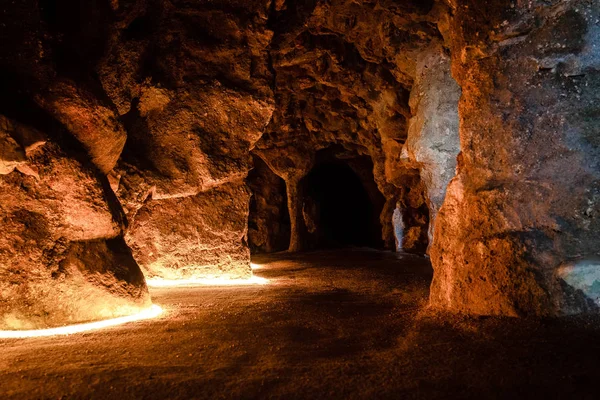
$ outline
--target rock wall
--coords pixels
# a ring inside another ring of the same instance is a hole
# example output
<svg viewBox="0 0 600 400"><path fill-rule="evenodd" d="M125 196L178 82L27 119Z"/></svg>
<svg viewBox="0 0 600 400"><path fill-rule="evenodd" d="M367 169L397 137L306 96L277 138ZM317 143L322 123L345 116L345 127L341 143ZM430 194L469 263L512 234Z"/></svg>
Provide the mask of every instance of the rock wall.
<svg viewBox="0 0 600 400"><path fill-rule="evenodd" d="M481 314L524 315L554 315L598 310L598 301L592 289L597 273L598 236L600 232L599 183L598 109L600 77L599 19L600 4L587 1L515 2L501 1L483 3L476 1L456 1L446 38L451 45L453 74L462 88L460 107L460 136L462 153L459 159L457 176L452 180L436 222L434 244L430 253L435 271L430 300L434 306L456 311Z"/></svg>
<svg viewBox="0 0 600 400"><path fill-rule="evenodd" d="M0 114L0 163L2 226L9 234L1 239L3 285L0 300L5 327L38 326L92 318L91 313L116 315L148 303L144 282L129 250L148 276L167 278L210 276L247 277L250 273L247 233L250 194L245 179L256 155L285 182L289 223L289 250L303 250L313 228L305 208L306 192L301 183L315 165L317 152L333 148L372 160L372 174L369 196L386 198L380 216L384 246L395 249L393 213L402 209L403 249L423 253L433 233L431 256L435 271L430 300L434 306L460 312L512 315L551 315L596 310L600 275L598 265L598 135L599 5L585 0L520 2L500 0L483 3L473 0L356 2L351 0L313 1L239 1L202 2L151 0L75 2L45 2L25 0L0 5L0 85ZM266 249L280 246L264 234L275 207L281 207L281 191L254 186L255 200L262 210L253 221L252 242ZM68 308L43 290L51 286L70 299ZM288 234L285 222L279 222L281 236ZM271 175L264 185L281 183Z"/></svg>
<svg viewBox="0 0 600 400"><path fill-rule="evenodd" d="M303 194L297 184L313 167L306 162L318 151L337 145L357 155L370 157L373 163L373 174L380 192L386 197L386 204L381 215L382 237L388 248L395 248L392 215L398 201L409 192L409 185L415 182L415 167L405 166L401 154L407 135L407 122L411 115L408 100L417 71L417 55L434 43L442 41L436 24L441 8L432 2L422 1L360 3L344 0L337 0L323 3L304 2L284 3L275 7L273 28L275 32L271 48L272 64L275 76L275 95L276 105L273 117L257 146L266 162L277 166L273 170L285 179L288 189L292 227L291 250L300 250L307 234L301 214ZM428 239L420 233L412 236L415 240ZM410 240L409 246L424 247ZM415 226L413 232L422 228Z"/></svg>
<svg viewBox="0 0 600 400"><path fill-rule="evenodd" d="M248 243L251 251L267 253L282 251L289 249L290 231L290 224L287 206L287 197L285 181L273 173L270 169L259 157L254 156L254 168L248 175L247 181L252 194L249 213L248 226Z"/></svg>
<svg viewBox="0 0 600 400"><path fill-rule="evenodd" d="M138 211L126 237L138 262L144 270L146 276L150 278L180 279L222 277L226 278L245 278L251 275L249 250L246 242L249 198L250 194L244 181L228 183L200 193L194 196L189 196L148 201Z"/></svg>
<svg viewBox="0 0 600 400"><path fill-rule="evenodd" d="M150 305L150 301L143 276L123 238L122 212L110 190L106 178L95 172L94 167L69 155L43 133L0 115L0 260L0 329L34 329L132 314Z"/></svg>
<svg viewBox="0 0 600 400"><path fill-rule="evenodd" d="M266 48L273 34L266 27L269 2L202 4L156 1L41 2L31 0L1 5L0 37L5 45L0 50L0 111L37 126L40 117L63 133L46 141L41 153L27 154L39 143L19 136L31 131L7 119L11 131L0 140L0 158L2 223L9 234L2 238L2 287L0 293L0 328L40 327L125 314L150 304L145 282L134 256L148 275L175 278L197 274L243 277L251 275L246 237L249 193L243 180L251 166L250 150L261 135L273 111L271 79ZM75 156L63 149L77 147Z"/></svg>
<svg viewBox="0 0 600 400"><path fill-rule="evenodd" d="M222 2L218 4L177 2L139 3L137 7L118 9L120 28L96 68L106 93L118 108L129 136L122 158L112 174L116 193L132 224L126 238L142 268L149 276L167 278L213 276L246 277L251 274L246 238L249 194L243 181L252 166L250 150L261 136L273 112L271 79L266 48L273 33L266 27L269 2Z"/></svg>

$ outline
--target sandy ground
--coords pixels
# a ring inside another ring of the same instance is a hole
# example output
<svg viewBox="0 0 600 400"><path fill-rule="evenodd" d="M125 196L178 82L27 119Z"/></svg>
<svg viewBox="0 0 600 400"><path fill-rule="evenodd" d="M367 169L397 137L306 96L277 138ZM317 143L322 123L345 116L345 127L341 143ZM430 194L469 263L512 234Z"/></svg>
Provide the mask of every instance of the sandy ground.
<svg viewBox="0 0 600 400"><path fill-rule="evenodd" d="M523 320L504 318L469 318L433 313L426 306L431 269L427 261L419 257L361 250L345 250L294 255L281 254L253 258L262 268L255 273L273 281L268 286L183 288L152 290L153 301L167 310L161 318L95 332L62 337L10 340L0 340L0 399L79 398L118 399L237 398L328 398L415 398L599 398L597 383L600 378L600 319L595 317L548 320Z"/></svg>

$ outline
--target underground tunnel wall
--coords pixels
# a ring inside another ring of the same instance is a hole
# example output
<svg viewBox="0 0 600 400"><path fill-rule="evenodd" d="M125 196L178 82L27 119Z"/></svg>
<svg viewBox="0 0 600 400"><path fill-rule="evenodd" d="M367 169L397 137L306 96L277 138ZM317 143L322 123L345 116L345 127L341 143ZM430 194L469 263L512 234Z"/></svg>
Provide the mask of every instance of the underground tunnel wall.
<svg viewBox="0 0 600 400"><path fill-rule="evenodd" d="M552 315L596 311L595 294L598 221L597 109L598 33L598 4L581 1L521 4L498 0L484 5L474 1L357 3L343 0L327 2L235 2L191 4L187 2L83 2L62 16L51 1L28 0L2 5L0 68L4 91L0 97L1 135L2 229L7 233L2 242L3 317L33 303L57 321L80 321L82 305L74 301L72 310L62 315L57 303L41 305L42 294L30 290L39 281L60 293L76 292L80 284L70 280L80 272L82 284L133 307L148 303L147 291L138 274L170 278L197 276L250 277L248 239L250 192L246 180L255 153L286 185L291 250L301 250L304 233L302 180L315 165L317 151L336 144L373 160L373 179L385 199L381 216L383 246L395 248L392 214L400 206L413 219L404 233L405 248L423 246L430 230L430 254L435 270L431 301L435 307L466 313L516 315ZM89 259L105 259L107 268L94 270ZM98 284L89 275L98 274L115 285ZM74 196L78 206L62 211ZM76 151L67 151L71 140L80 146ZM459 113L453 104L457 100L462 89ZM52 129L39 121L52 120ZM68 18L75 9L79 17Z"/></svg>

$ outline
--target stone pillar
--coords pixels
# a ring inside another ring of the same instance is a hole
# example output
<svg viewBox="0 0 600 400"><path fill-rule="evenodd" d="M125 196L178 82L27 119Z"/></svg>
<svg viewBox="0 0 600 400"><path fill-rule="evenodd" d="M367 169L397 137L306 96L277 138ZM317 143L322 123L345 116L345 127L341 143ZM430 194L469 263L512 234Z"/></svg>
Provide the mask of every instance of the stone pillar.
<svg viewBox="0 0 600 400"><path fill-rule="evenodd" d="M431 305L449 310L480 314L513 315L557 315L598 310L594 287L600 286L600 264L593 260L600 249L600 149L598 126L600 95L600 50L599 3L586 1L555 2L480 1L464 0L453 10L448 39L451 46L453 74L463 91L459 107L461 151L456 178L452 180L437 219L431 256L435 272L431 292Z"/></svg>
<svg viewBox="0 0 600 400"><path fill-rule="evenodd" d="M288 205L288 210L290 217L290 243L288 251L295 252L303 250L303 241L304 233L306 230L302 210L303 202L302 189L300 183L300 179L290 179L286 181Z"/></svg>
<svg viewBox="0 0 600 400"><path fill-rule="evenodd" d="M460 150L458 108L458 104L461 92L460 88L452 77L450 71L450 58L445 55L441 46L437 45L425 50L419 57L417 65L417 75L411 93L409 102L412 114L408 128L408 135L406 143L402 150L402 159L415 167L420 172L421 180L426 188L427 201L429 209L429 245L433 244L433 233L436 215L444 200L447 186L455 174L457 156Z"/></svg>
<svg viewBox="0 0 600 400"><path fill-rule="evenodd" d="M392 221L394 229L394 233L396 246L396 251L399 252L403 251L404 226L402 210L398 204L393 213Z"/></svg>
<svg viewBox="0 0 600 400"><path fill-rule="evenodd" d="M274 173L284 179L286 186L288 209L290 220L290 243L288 251L294 252L303 250L305 244L304 240L306 233L306 225L304 221L303 211L303 198L301 180L307 175L314 165L314 153L308 149L300 148L299 146L289 147L284 148L262 149L256 149L255 152L269 167Z"/></svg>

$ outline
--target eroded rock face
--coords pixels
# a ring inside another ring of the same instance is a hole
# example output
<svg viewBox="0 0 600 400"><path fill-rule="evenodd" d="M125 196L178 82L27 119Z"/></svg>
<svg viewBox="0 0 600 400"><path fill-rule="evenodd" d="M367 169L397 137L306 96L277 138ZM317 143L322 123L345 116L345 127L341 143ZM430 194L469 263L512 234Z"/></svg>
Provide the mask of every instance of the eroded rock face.
<svg viewBox="0 0 600 400"><path fill-rule="evenodd" d="M153 198L157 199L192 196L204 190L221 185L230 181L243 179L251 167L250 149L259 138L271 115L272 105L246 93L225 88L218 81L195 87L189 85L176 91L160 90L155 87L147 89L136 109L123 118L129 123L130 136L126 155L116 171L121 175L125 190L116 192L125 204L129 204L132 196L137 197L140 190L145 191L152 186ZM143 180L143 184L136 182L139 177Z"/></svg>
<svg viewBox="0 0 600 400"><path fill-rule="evenodd" d="M289 246L290 234L290 224L287 203L287 198L285 181L273 173L261 158L254 156L254 169L249 173L247 181L252 194L248 224L248 243L251 251L268 253L287 250Z"/></svg>
<svg viewBox="0 0 600 400"><path fill-rule="evenodd" d="M116 111L108 102L103 102L82 86L68 80L58 80L48 87L43 93L36 96L37 102L50 114L63 124L69 131L84 147L90 156L91 160L102 172L107 173L115 166L120 156L126 141L127 135L117 115Z"/></svg>
<svg viewBox="0 0 600 400"><path fill-rule="evenodd" d="M250 276L249 253L245 237L248 220L248 193L242 181L252 167L250 150L261 136L273 112L271 82L272 74L268 67L267 47L273 34L267 27L268 2L192 3L177 1L156 6L144 3L135 8L123 7L118 32L103 59L96 66L103 88L119 110L129 135L124 153L112 176L115 191L125 210L131 226L127 238L137 260L150 276L170 279L207 276L241 277Z"/></svg>
<svg viewBox="0 0 600 400"><path fill-rule="evenodd" d="M429 242L431 246L435 217L444 200L447 186L455 174L456 164L456 158L460 149L458 111L458 104L460 96L460 88L453 79L450 72L450 58L446 55L441 47L435 47L420 54L417 65L417 74L410 98L410 104L413 115L409 122L407 140L402 150L403 158L410 164L419 170L421 179L426 188L426 194L428 202L430 225Z"/></svg>
<svg viewBox="0 0 600 400"><path fill-rule="evenodd" d="M244 181L238 181L219 186L193 196L148 201L138 212L126 236L135 257L148 278L177 279L206 278L218 277L227 278L245 278L251 276L249 249L246 242L248 214L248 206L250 194Z"/></svg>
<svg viewBox="0 0 600 400"><path fill-rule="evenodd" d="M0 226L3 233L0 237L0 329L32 329L127 315L149 306L150 302L143 275L124 242L118 204L102 182L102 178L89 167L70 157L43 134L23 125L2 117L3 124L0 128L0 135L5 143L11 140L12 149L22 156L14 170L5 169L0 174ZM0 159L6 159L8 153L2 147ZM22 148L17 142L31 144Z"/></svg>
<svg viewBox="0 0 600 400"><path fill-rule="evenodd" d="M161 221L163 210L160 206L150 207L148 203L187 198L192 201L205 192L207 197L213 197L211 190L245 178L252 165L249 152L264 131L273 111L272 75L267 48L274 33L267 26L270 1L243 2L193 3L185 1L101 1L84 3L27 1L15 5L2 5L2 14L11 20L0 26L0 35L10 45L0 49L0 72L11 94L27 98L64 127L83 146L92 162L105 174L124 209L129 226L137 226L136 215L142 209L143 218ZM219 246L213 250L215 263L221 266L246 254L242 274L248 273L249 252L238 249L247 246L241 234L236 247ZM237 225L247 224L247 199L219 196L225 207L246 204L246 212L206 215L205 219L222 217L221 226L227 226L234 217ZM181 266L188 260L206 262L206 248L194 259L187 248L175 249L165 246L155 250L165 249L164 257L172 259L181 254L171 265ZM22 155L8 150L14 143L1 143L7 156L2 159L2 171L23 168ZM213 243L214 237L185 237L187 230L179 229L180 247L191 241ZM165 229L156 229L157 242L176 244ZM194 233L217 231L200 225L199 219ZM137 237L138 230L128 237ZM0 112L5 105L2 98Z"/></svg>
<svg viewBox="0 0 600 400"><path fill-rule="evenodd" d="M584 1L483 2L472 0L441 1L313 2L228 0L219 2L147 1L41 2L26 0L1 6L0 82L7 93L0 96L0 112L37 126L39 113L59 124L84 149L74 157L67 151L66 138L50 140L35 130L0 116L0 164L2 224L8 234L0 243L3 256L2 303L5 327L42 326L118 313L148 303L143 281L123 241L124 229L134 255L150 277L171 278L219 276L242 277L250 275L247 235L249 192L244 182L256 154L285 184L285 191L255 185L281 185L280 179L265 175L252 187L258 210L251 231L252 244L266 252L281 246L264 231L280 227L280 235L288 235L285 222L268 222L281 213L284 192L289 215L289 250L304 250L319 228L302 182L319 162L317 153L338 148L337 160L367 157L372 171L354 170L374 183L367 191L372 200L383 195L380 218L384 246L396 249L393 218L403 227L402 249L424 253L433 226L432 258L436 273L432 288L432 305L450 310L483 314L557 314L596 310L599 182L598 126L599 49L598 4ZM458 174L453 179L459 143L456 131L461 120ZM70 304L59 309L58 293ZM50 283L59 289L48 294L44 290ZM28 117L29 105L41 108ZM455 109L462 88L459 113ZM454 79L449 75L449 53ZM83 299L91 304L82 312Z"/></svg>
<svg viewBox="0 0 600 400"><path fill-rule="evenodd" d="M417 71L417 55L430 45L442 39L435 24L441 9L432 2L384 2L359 4L342 0L323 3L285 3L276 8L275 31L271 52L275 74L275 92L276 106L273 117L262 138L257 144L258 152L276 173L286 180L292 229L291 250L301 250L308 231L301 214L303 193L298 184L309 172L312 165L308 163L317 151L339 145L358 156L369 156L373 163L373 174L379 190L388 201L381 214L382 238L388 248L395 248L392 220L392 214L400 198L409 191L406 185L413 181L414 167L405 167L400 155L407 136L407 122L411 115L408 99Z"/></svg>
<svg viewBox="0 0 600 400"><path fill-rule="evenodd" d="M596 310L598 305L592 290L588 293L567 277L565 270L581 268L588 271L598 250L600 224L598 204L600 175L598 137L598 87L600 83L600 33L597 23L600 12L598 2L538 2L518 4L459 1L449 31L453 61L453 73L463 90L460 108L462 154L459 158L458 174L451 183L436 223L434 245L431 252L435 273L431 296L432 305L451 310L481 314L528 315L560 314ZM589 282L582 287L594 286Z"/></svg>

